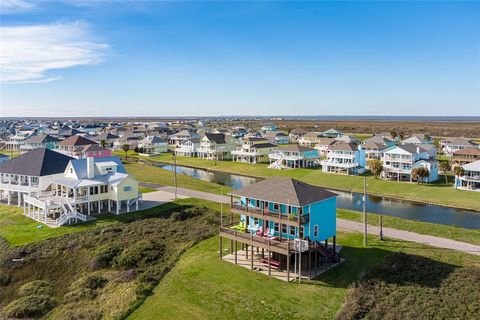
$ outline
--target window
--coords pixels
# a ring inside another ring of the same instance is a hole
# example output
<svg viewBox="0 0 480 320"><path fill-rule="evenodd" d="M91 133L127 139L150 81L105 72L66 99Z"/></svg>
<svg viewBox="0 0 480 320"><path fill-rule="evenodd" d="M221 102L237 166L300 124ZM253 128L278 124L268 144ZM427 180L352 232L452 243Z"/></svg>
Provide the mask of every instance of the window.
<svg viewBox="0 0 480 320"><path fill-rule="evenodd" d="M279 205L278 203L273 203L273 210L275 211L279 211L280 206Z"/></svg>
<svg viewBox="0 0 480 320"><path fill-rule="evenodd" d="M282 226L282 233L285 234L287 233L287 225L285 224L280 225Z"/></svg>
<svg viewBox="0 0 480 320"><path fill-rule="evenodd" d="M299 234L299 238L304 238L304 226L300 226Z"/></svg>
<svg viewBox="0 0 480 320"><path fill-rule="evenodd" d="M313 233L315 238L318 237L318 225L316 225L318 224L314 225L314 232Z"/></svg>
<svg viewBox="0 0 480 320"><path fill-rule="evenodd" d="M124 189L125 192L131 191L132 187L130 186L125 186Z"/></svg>
<svg viewBox="0 0 480 320"><path fill-rule="evenodd" d="M296 234L296 228L294 226L290 226L290 230L289 231L290 235L295 236Z"/></svg>
<svg viewBox="0 0 480 320"><path fill-rule="evenodd" d="M274 223L273 229L275 230L273 231L279 232L279 224L278 223Z"/></svg>
<svg viewBox="0 0 480 320"><path fill-rule="evenodd" d="M100 187L96 186L94 188L94 193L95 195L99 193L99 188Z"/></svg>

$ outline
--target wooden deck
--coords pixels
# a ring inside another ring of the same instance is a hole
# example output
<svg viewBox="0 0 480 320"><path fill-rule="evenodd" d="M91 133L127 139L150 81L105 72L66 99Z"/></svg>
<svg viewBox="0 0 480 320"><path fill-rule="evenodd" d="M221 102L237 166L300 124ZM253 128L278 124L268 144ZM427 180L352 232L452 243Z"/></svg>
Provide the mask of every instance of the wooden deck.
<svg viewBox="0 0 480 320"><path fill-rule="evenodd" d="M220 231L219 236L225 238L236 241L256 247L265 249L274 252L281 254L286 255L293 250L293 243L291 242L274 240L268 239L254 235L235 230L233 230L228 227L220 227Z"/></svg>

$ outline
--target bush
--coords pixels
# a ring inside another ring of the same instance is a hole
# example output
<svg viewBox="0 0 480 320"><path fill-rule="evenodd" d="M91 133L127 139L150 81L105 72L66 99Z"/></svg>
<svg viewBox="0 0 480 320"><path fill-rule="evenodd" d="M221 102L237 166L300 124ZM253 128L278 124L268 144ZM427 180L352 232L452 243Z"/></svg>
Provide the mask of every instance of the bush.
<svg viewBox="0 0 480 320"><path fill-rule="evenodd" d="M115 246L108 246L103 248L92 258L91 263L91 267L94 269L98 269L110 267L113 263L113 259L118 255L121 250L122 249L118 246L113 245Z"/></svg>
<svg viewBox="0 0 480 320"><path fill-rule="evenodd" d="M106 278L96 275L91 275L81 279L81 287L90 289L94 290L98 289L103 288L108 281Z"/></svg>
<svg viewBox="0 0 480 320"><path fill-rule="evenodd" d="M4 271L0 270L0 287L8 286L11 282L11 276L7 274Z"/></svg>
<svg viewBox="0 0 480 320"><path fill-rule="evenodd" d="M30 282L26 283L19 288L17 293L21 296L38 295L52 295L53 291L53 286L49 281L43 280L37 280Z"/></svg>
<svg viewBox="0 0 480 320"><path fill-rule="evenodd" d="M117 265L124 268L132 268L134 267L145 266L155 261L164 254L164 246L153 241L149 240L143 240L138 242L123 250L117 260Z"/></svg>
<svg viewBox="0 0 480 320"><path fill-rule="evenodd" d="M15 318L19 318L40 317L44 315L50 311L55 305L54 299L47 295L29 295L18 299L13 301L8 305L4 309L8 317Z"/></svg>
<svg viewBox="0 0 480 320"><path fill-rule="evenodd" d="M179 221L183 221L187 219L202 215L203 214L208 211L208 209L204 207L192 207L184 210L180 212L173 212L171 216L173 220Z"/></svg>

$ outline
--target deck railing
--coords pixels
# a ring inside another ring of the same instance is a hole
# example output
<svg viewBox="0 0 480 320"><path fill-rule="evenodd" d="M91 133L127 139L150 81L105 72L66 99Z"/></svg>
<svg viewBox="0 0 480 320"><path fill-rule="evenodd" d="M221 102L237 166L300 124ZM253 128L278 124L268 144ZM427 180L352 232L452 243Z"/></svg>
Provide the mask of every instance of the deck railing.
<svg viewBox="0 0 480 320"><path fill-rule="evenodd" d="M269 217L272 218L276 218L286 222L287 221L298 222L298 217L297 215L278 212L269 211L263 208L251 207L237 203L232 203L230 208L242 211L247 215L251 213L264 216L264 219ZM300 216L300 224L305 224L309 222L309 214L305 214Z"/></svg>
<svg viewBox="0 0 480 320"><path fill-rule="evenodd" d="M236 238L238 241L256 246L257 245L266 246L270 246L274 250L275 248L283 251L287 251L288 249L293 250L293 243L288 241L273 240L269 238L266 238L251 234L236 230L232 229L229 227L224 226L219 228L221 233L230 235Z"/></svg>

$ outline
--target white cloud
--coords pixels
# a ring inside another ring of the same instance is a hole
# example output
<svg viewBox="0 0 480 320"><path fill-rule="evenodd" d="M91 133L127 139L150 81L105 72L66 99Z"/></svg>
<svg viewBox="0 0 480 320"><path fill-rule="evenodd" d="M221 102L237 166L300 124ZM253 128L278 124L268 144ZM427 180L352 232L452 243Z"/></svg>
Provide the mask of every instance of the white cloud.
<svg viewBox="0 0 480 320"><path fill-rule="evenodd" d="M0 3L0 13L3 14L17 13L18 12L28 11L34 8L36 6L35 5L27 1L23 0L1 0Z"/></svg>
<svg viewBox="0 0 480 320"><path fill-rule="evenodd" d="M46 82L61 79L60 75L51 75L50 70L68 68L80 65L90 65L102 62L108 45L94 41L88 31L88 25L80 22L47 25L17 26L0 27L0 82L7 83Z"/></svg>

